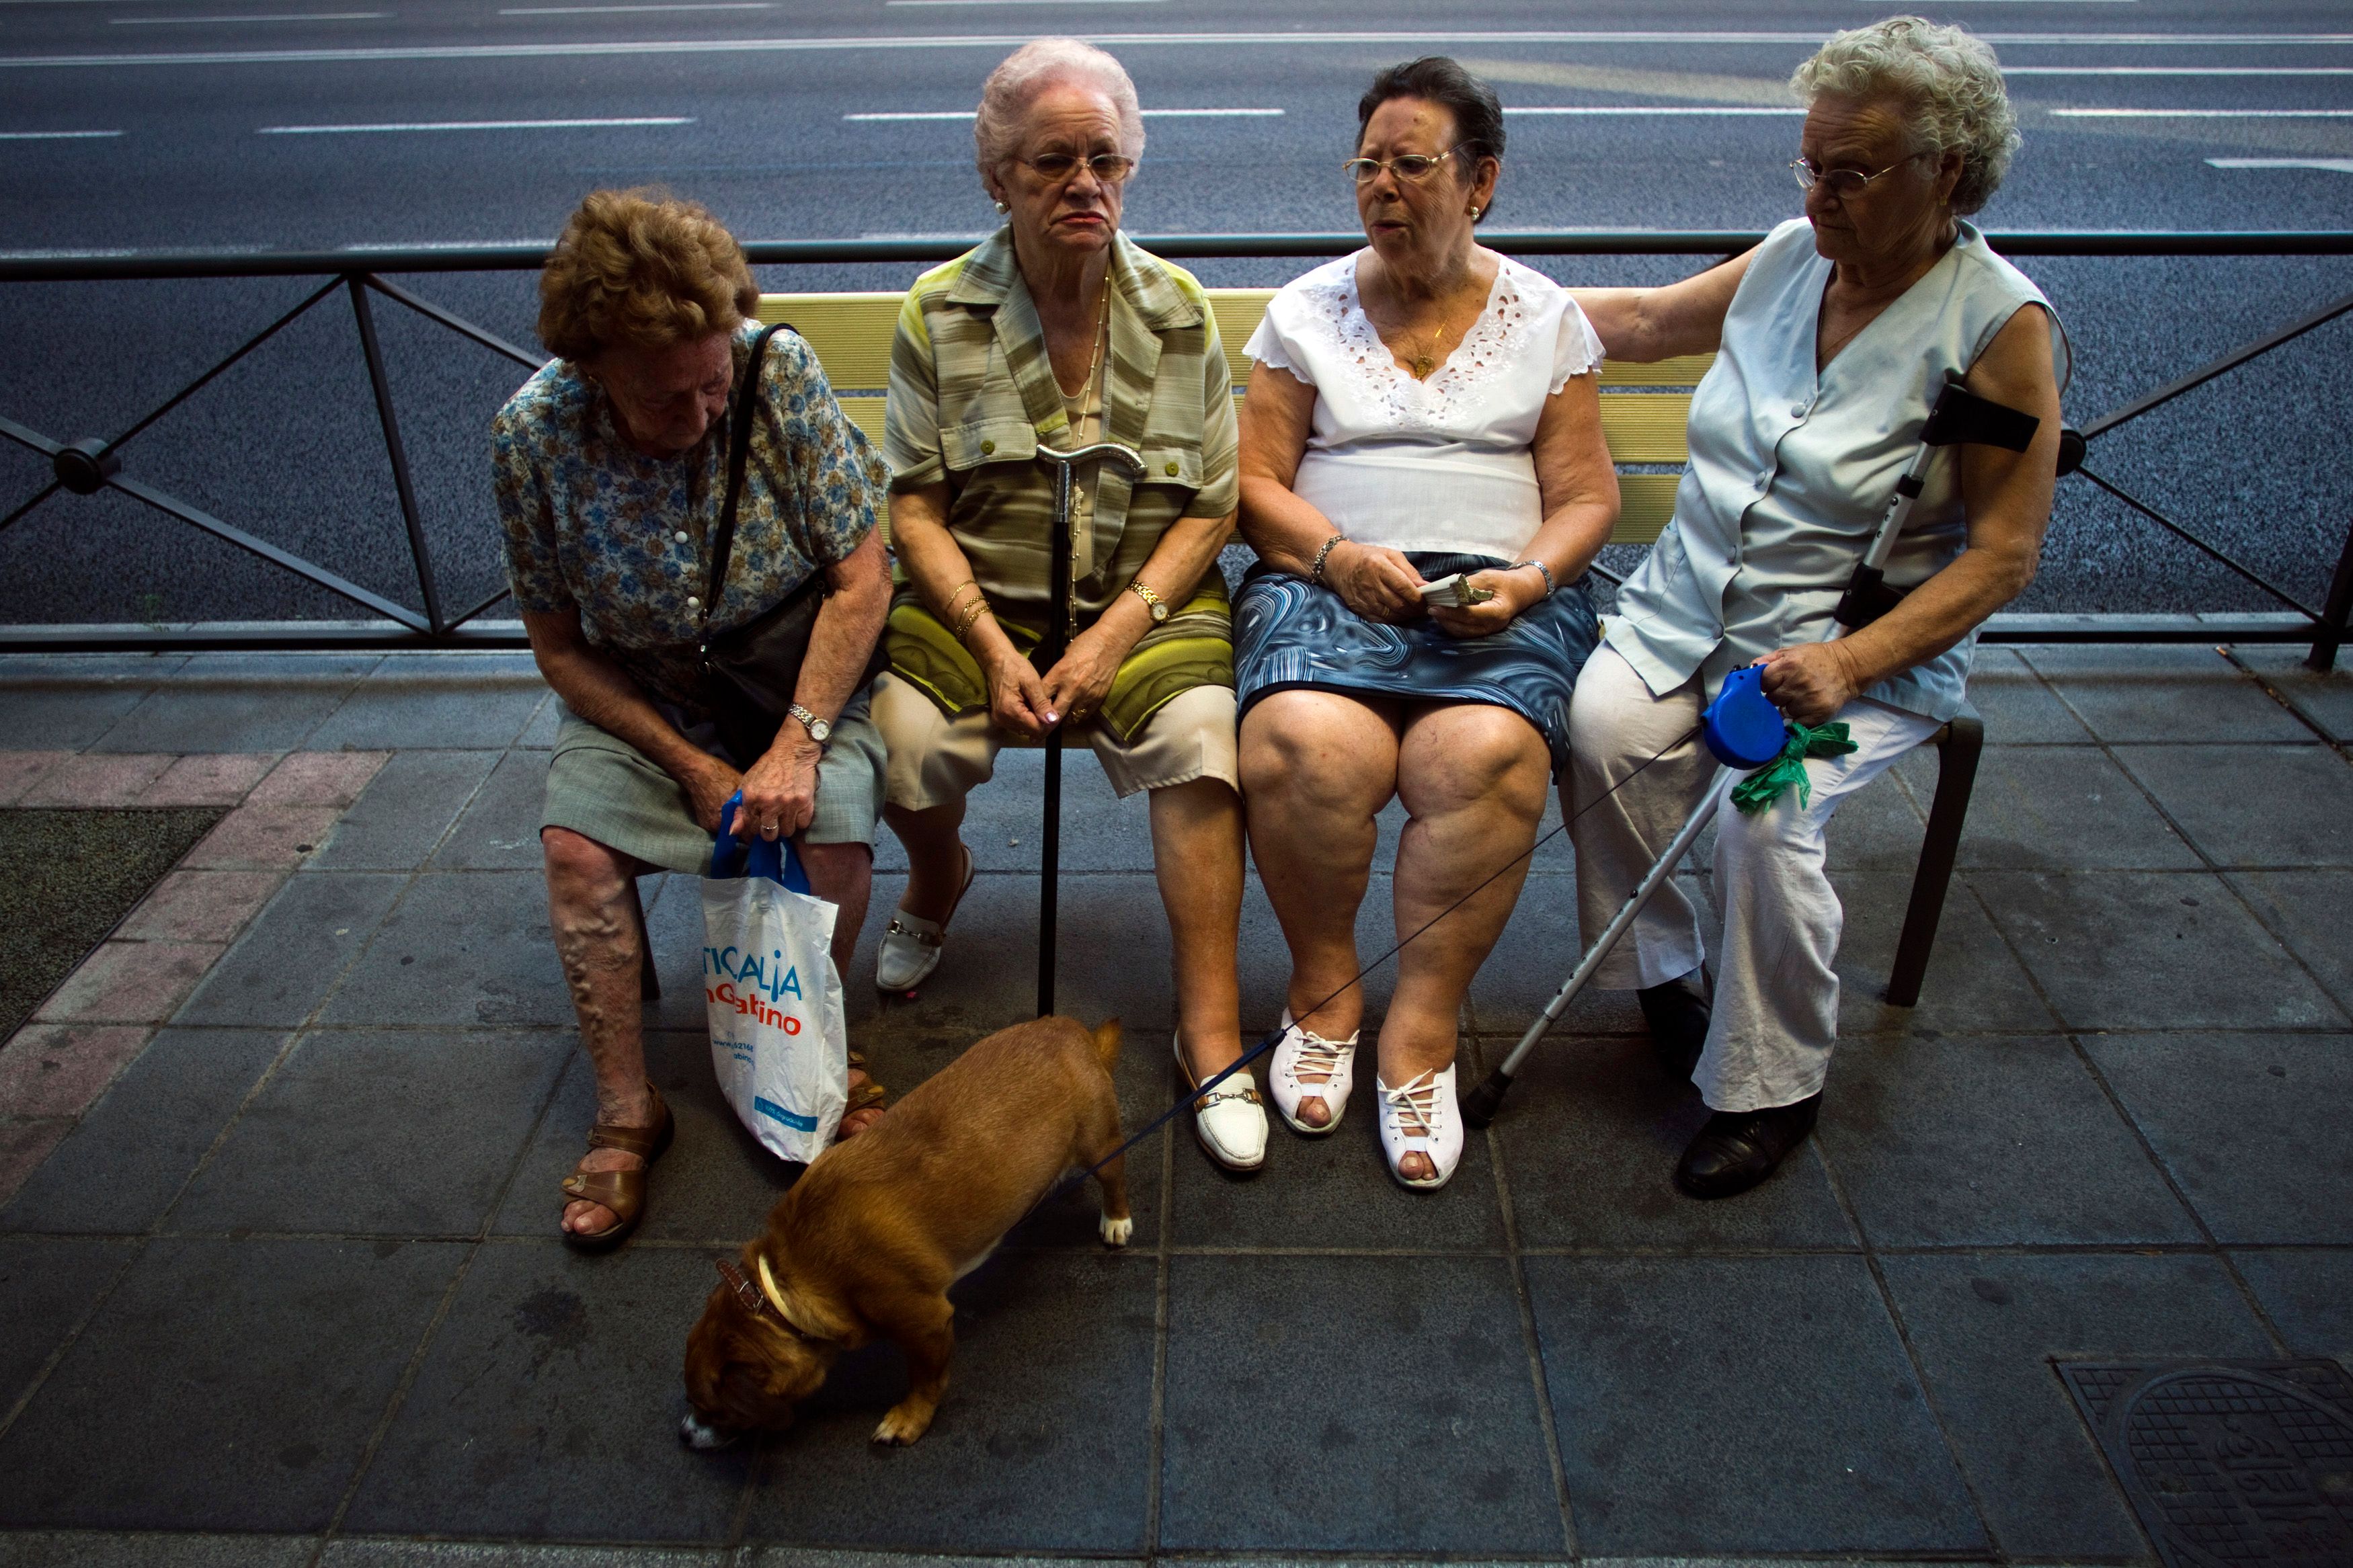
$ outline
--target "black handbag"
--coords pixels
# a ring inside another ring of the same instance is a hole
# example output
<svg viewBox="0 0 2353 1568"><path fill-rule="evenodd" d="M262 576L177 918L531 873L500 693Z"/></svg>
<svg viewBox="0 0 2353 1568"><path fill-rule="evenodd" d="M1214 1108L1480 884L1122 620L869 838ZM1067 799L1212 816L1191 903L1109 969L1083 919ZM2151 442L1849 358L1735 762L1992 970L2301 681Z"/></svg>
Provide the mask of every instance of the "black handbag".
<svg viewBox="0 0 2353 1568"><path fill-rule="evenodd" d="M724 496L710 551L710 565L703 597L701 650L703 666L703 695L722 741L740 768L749 768L769 749L789 711L819 612L830 591L823 566L815 566L807 581L753 621L712 636L708 627L724 587L758 404L761 368L770 339L786 325L769 325L754 340L732 413ZM879 637L857 688L861 689L888 664ZM813 563L817 557L803 540L802 552Z"/></svg>

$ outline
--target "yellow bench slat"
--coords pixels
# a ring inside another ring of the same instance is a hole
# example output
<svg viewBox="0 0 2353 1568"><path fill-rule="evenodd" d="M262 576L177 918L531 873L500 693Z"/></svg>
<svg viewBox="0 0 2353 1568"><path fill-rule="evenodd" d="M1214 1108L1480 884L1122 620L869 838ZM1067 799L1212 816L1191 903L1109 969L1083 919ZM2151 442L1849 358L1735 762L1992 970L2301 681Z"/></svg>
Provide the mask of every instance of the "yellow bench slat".
<svg viewBox="0 0 2353 1568"><path fill-rule="evenodd" d="M837 393L883 392L888 386L891 348L903 291L823 294L774 294L762 296L756 316L765 324L786 322L811 345Z"/></svg>
<svg viewBox="0 0 2353 1568"><path fill-rule="evenodd" d="M1653 543L1673 516L1674 498L1680 475L1620 475L1620 511L1610 538L1611 544L1647 544Z"/></svg>
<svg viewBox="0 0 2353 1568"><path fill-rule="evenodd" d="M1607 395L1599 399L1602 427L1613 459L1619 463L1683 463L1688 458L1686 434L1691 395L1678 393Z"/></svg>

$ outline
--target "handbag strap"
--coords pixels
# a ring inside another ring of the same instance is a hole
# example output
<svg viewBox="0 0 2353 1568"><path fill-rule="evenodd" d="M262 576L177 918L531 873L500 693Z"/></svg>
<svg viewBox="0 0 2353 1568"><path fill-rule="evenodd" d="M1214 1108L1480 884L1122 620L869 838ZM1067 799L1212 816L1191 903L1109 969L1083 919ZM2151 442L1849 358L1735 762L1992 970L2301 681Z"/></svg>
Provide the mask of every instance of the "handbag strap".
<svg viewBox="0 0 2353 1568"><path fill-rule="evenodd" d="M715 534L711 541L711 563L704 591L702 623L705 634L724 586L736 526L741 492L745 478L752 431L758 405L761 371L769 341L780 331L791 330L786 322L767 326L754 339L732 413L724 493Z"/></svg>

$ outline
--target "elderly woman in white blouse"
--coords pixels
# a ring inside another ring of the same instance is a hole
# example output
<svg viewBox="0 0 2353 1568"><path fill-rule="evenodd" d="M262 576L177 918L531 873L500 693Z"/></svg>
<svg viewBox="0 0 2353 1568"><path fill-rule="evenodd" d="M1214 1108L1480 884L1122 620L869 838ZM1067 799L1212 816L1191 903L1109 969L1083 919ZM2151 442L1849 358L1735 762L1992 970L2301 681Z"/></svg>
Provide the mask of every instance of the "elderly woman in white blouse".
<svg viewBox="0 0 2353 1568"><path fill-rule="evenodd" d="M1293 956L1283 1034L1270 1068L1271 1097L1290 1127L1314 1136L1336 1129L1351 1095L1362 1005L1354 922L1369 880L1377 813L1395 796L1409 814L1394 868L1394 920L1404 938L1469 894L1467 904L1406 946L1378 1041L1375 1083L1381 1139L1392 1174L1411 1188L1444 1185L1464 1146L1455 1094L1456 1029L1461 998L1514 907L1549 783L1566 776L1570 693L1598 631L1580 578L1613 528L1619 498L1594 385L1601 348L1577 305L1556 283L1475 243L1500 174L1505 133L1494 92L1452 60L1432 57L1382 71L1360 102L1356 153L1346 165L1370 247L1300 278L1276 296L1248 350L1256 363L1241 416L1241 528L1259 557L1235 606L1242 771L1251 847Z"/></svg>

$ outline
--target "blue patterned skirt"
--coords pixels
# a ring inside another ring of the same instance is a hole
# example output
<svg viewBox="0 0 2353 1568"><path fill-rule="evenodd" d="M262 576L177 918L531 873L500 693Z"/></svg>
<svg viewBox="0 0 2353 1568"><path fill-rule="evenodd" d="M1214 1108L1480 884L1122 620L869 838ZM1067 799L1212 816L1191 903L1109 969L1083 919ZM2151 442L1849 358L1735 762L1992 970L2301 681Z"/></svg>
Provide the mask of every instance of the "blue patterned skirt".
<svg viewBox="0 0 2353 1568"><path fill-rule="evenodd" d="M1273 692L1303 688L1376 695L1417 701L1489 703L1518 712L1541 732L1549 750L1555 780L1564 777L1570 758L1569 706L1576 679L1599 641L1599 624L1582 579L1535 603L1498 632L1472 639L1451 637L1427 621L1399 626L1365 620L1348 608L1336 593L1257 563L1247 572L1233 606L1239 710L1244 716L1257 700ZM1426 580L1494 568L1499 563L1481 555L1408 552L1408 558Z"/></svg>

